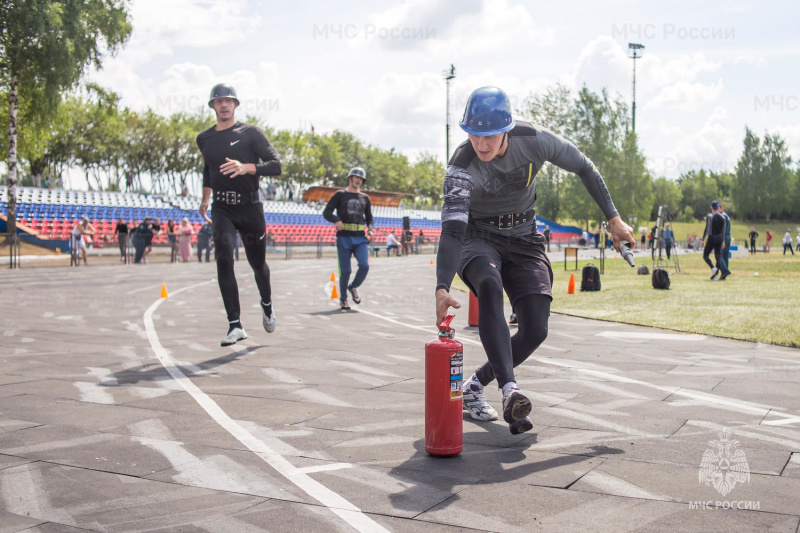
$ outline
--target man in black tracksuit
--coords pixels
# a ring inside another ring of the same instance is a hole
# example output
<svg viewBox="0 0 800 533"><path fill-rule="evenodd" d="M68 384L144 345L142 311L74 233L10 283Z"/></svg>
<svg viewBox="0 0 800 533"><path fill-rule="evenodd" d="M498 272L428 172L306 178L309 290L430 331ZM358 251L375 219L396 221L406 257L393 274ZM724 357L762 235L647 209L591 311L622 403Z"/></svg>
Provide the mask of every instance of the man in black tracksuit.
<svg viewBox="0 0 800 533"><path fill-rule="evenodd" d="M266 263L266 227L263 208L259 194L259 176L280 176L282 169L277 154L262 131L256 127L236 121L233 114L239 103L235 90L228 84L218 84L212 90L208 105L216 112L217 125L197 135L197 143L205 161L203 176L203 197L199 210L200 214L205 217L213 193L212 223L218 281L229 323L228 333L220 344L225 347L247 338L241 323L238 287L234 272L233 253L238 230L261 297L263 327L270 333L275 330L276 320L271 301L270 271Z"/></svg>
<svg viewBox="0 0 800 533"><path fill-rule="evenodd" d="M722 209L718 201L713 201L711 204L712 212L706 217L706 227L703 236L705 243L703 259L708 264L711 269L711 280L715 280L720 270L720 257L726 224L724 217L721 214ZM712 251L714 252L716 266L710 261L709 256Z"/></svg>

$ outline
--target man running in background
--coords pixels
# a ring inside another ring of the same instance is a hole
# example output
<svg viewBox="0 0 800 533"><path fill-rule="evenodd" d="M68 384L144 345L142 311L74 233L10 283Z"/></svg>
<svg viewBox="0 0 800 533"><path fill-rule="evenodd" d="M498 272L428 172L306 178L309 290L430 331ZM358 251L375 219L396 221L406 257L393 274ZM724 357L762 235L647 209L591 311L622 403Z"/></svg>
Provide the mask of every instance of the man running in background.
<svg viewBox="0 0 800 533"><path fill-rule="evenodd" d="M513 120L509 97L497 87L484 87L474 91L469 98L460 125L470 138L456 149L446 170L442 211L442 233L437 258L436 325L441 323L450 307L460 308L460 304L448 293L456 271L479 300L479 335L488 359L463 385L463 405L474 419L495 420L498 414L485 400L483 388L496 379L502 393L503 417L513 435L532 430L531 401L517 386L513 369L523 363L546 338L552 298L553 273L545 249L545 239L536 229L535 211L536 197L535 176L546 161L577 175L607 219L616 250L620 241L635 242L632 230L619 216L603 179L594 164L572 144L544 128ZM519 328L512 337L504 316L503 293L504 288L516 315Z"/></svg>
<svg viewBox="0 0 800 533"><path fill-rule="evenodd" d="M248 337L241 323L238 285L235 277L233 252L237 230L241 233L243 244L249 265L252 269L261 299L262 323L266 332L273 332L277 324L271 301L270 271L266 263L266 225L259 190L259 178L263 176L279 176L283 169L276 152L262 131L257 127L236 121L234 116L239 100L233 87L226 84L218 84L212 88L208 104L216 113L217 124L197 136L197 143L205 162L203 173L203 197L198 211L205 218L213 194L213 209L212 226L219 286L229 323L228 332L219 344L226 347Z"/></svg>
<svg viewBox="0 0 800 533"><path fill-rule="evenodd" d="M350 293L354 303L360 304L361 300L357 290L366 279L369 269L369 240L365 233L372 235L373 220L370 200L366 193L360 192L360 188L366 180L366 173L363 168L355 167L349 171L347 188L334 193L323 211L323 217L335 225L337 232L337 248L340 282L340 307L342 311L350 311L347 294ZM352 255L356 257L358 268L352 284L348 283L352 272L351 260Z"/></svg>

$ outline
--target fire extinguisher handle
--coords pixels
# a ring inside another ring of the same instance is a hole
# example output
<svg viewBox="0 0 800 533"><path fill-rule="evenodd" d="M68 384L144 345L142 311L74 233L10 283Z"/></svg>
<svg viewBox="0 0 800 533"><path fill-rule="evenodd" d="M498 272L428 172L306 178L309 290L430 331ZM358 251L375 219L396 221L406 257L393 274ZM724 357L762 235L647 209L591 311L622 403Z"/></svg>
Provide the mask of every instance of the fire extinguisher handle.
<svg viewBox="0 0 800 533"><path fill-rule="evenodd" d="M439 326L440 335L444 333L446 334L454 330L450 326L450 324L455 317L454 313L449 315L448 314Z"/></svg>

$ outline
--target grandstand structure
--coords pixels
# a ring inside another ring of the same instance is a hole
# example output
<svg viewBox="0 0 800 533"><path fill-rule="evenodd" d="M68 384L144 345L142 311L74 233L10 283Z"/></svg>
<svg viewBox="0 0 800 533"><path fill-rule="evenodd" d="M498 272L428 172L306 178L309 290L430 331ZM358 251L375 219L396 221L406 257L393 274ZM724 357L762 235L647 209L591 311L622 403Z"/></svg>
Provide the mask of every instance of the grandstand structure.
<svg viewBox="0 0 800 533"><path fill-rule="evenodd" d="M147 217L160 220L166 230L166 221L180 222L185 216L197 231L204 222L197 209L200 203L200 198L173 196L158 196L135 193L53 190L28 187L17 187L17 220L22 230L51 241L67 241L72 228L83 216L87 216L98 231L94 241L95 247L111 241L119 218L135 226ZM278 243L289 240L294 244L335 242L335 228L321 216L324 205L277 201L263 201L267 229ZM428 239L438 238L441 230L440 212L377 206L373 210L374 224L377 229L375 242L383 242L390 231L402 231L403 216L410 217L412 231L417 235L421 232ZM0 185L0 213L7 214L7 187ZM154 238L154 244L167 244L167 236L163 234Z"/></svg>
<svg viewBox="0 0 800 533"><path fill-rule="evenodd" d="M30 187L17 187L17 218L20 233L41 240L35 244L58 246L65 252L64 242L68 241L70 231L83 216L87 216L98 231L93 243L97 247L112 242L118 219L122 219L134 227L147 217L160 220L164 231L168 220L180 222L185 216L198 231L204 222L197 210L200 198L176 196L159 196L135 193L59 190L54 190ZM291 242L295 244L335 243L335 228L322 217L324 202L307 203L267 200L263 202L267 231L271 233L275 242ZM428 242L437 240L441 233L440 211L410 209L382 205L373 207L376 244L383 244L389 232L402 232L403 217L409 217L411 229L415 237L422 233ZM537 219L539 232L548 224L552 232L552 242L568 242L581 232L579 228L558 225L543 219ZM0 214L7 215L7 187L0 185ZM167 234L161 234L153 239L154 244L167 244Z"/></svg>

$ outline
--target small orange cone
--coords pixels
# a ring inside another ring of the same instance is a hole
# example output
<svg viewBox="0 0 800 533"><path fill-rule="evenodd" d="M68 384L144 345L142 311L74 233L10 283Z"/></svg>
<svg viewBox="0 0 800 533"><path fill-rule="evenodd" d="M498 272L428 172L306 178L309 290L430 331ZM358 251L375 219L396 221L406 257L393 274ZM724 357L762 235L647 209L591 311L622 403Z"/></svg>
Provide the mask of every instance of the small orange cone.
<svg viewBox="0 0 800 533"><path fill-rule="evenodd" d="M168 294L167 290L166 285L165 283L162 283L161 293L160 294L160 298L168 298Z"/></svg>
<svg viewBox="0 0 800 533"><path fill-rule="evenodd" d="M339 299L338 291L337 290L336 285L334 285L333 288L331 295L331 299L333 299L334 300Z"/></svg>
<svg viewBox="0 0 800 533"><path fill-rule="evenodd" d="M569 294L574 294L575 292L575 280L574 273L570 275L570 278L568 283L567 292Z"/></svg>
<svg viewBox="0 0 800 533"><path fill-rule="evenodd" d="M430 261L430 265L434 265L434 262L432 258Z"/></svg>
<svg viewBox="0 0 800 533"><path fill-rule="evenodd" d="M332 272L331 275L330 281L333 282L337 281L335 279L335 272Z"/></svg>

